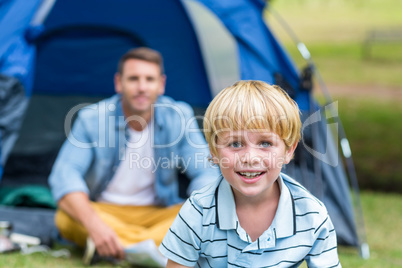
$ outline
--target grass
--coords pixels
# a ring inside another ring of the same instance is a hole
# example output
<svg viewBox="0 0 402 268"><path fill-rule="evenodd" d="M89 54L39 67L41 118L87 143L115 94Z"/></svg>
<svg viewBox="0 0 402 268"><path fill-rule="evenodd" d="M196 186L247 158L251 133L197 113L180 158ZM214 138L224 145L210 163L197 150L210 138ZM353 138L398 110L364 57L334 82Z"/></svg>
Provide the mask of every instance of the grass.
<svg viewBox="0 0 402 268"><path fill-rule="evenodd" d="M400 137L402 130L402 107L398 101L385 101L371 99L349 98L344 97L339 99L339 114L344 126L346 133L349 138L355 164L357 168L357 174L361 188L386 191L394 191L402 193L402 181L401 168L400 164L402 160Z"/></svg>
<svg viewBox="0 0 402 268"><path fill-rule="evenodd" d="M307 43L328 42L344 43L350 41L362 41L366 36L367 32L373 29L386 29L397 28L402 25L402 18L399 13L402 8L402 2L398 0L356 0L352 1L344 0L328 0L324 1L320 0L273 0L271 5L284 18L301 39ZM273 21L275 30L278 24ZM286 34L280 32L281 37Z"/></svg>
<svg viewBox="0 0 402 268"><path fill-rule="evenodd" d="M398 232L402 222L402 196L397 194L386 194L375 192L362 192L361 196L367 233L367 237L371 252L371 256L369 260L364 260L356 258L355 251L348 248L339 248L340 259L344 267L379 267L383 268L390 267L402 267L402 245L400 242L402 238L402 233Z"/></svg>
<svg viewBox="0 0 402 268"><path fill-rule="evenodd" d="M344 92L340 95L334 95L334 99L339 99L339 113L350 142L359 182L361 188L385 191L394 191L402 193L402 169L400 164L402 159L400 136L402 132L400 97L402 89L402 33L399 29L400 38L399 42L376 42L371 44L369 53L365 52L365 41L371 30L393 30L402 28L402 18L399 14L402 9L402 1L396 0L357 0L353 1L341 0L329 0L325 1L315 0L272 0L271 5L284 19L300 39L306 44L319 71L331 92L334 87L341 88L348 88L349 92ZM293 42L269 12L266 16L269 23L299 67L306 65L306 61L301 56ZM393 99L399 93L399 98Z"/></svg>
<svg viewBox="0 0 402 268"><path fill-rule="evenodd" d="M402 38L400 43L378 44L374 44L371 48L370 57L364 57L363 44L358 42L351 42L339 44L335 43L317 43L309 45L308 48L317 67L320 71L324 79L329 85L334 84L347 84L369 86L376 86L399 87L402 85L402 52ZM296 47L292 44L287 44L286 47L292 58L296 60L296 64L300 67L306 65L305 60L300 57Z"/></svg>
<svg viewBox="0 0 402 268"><path fill-rule="evenodd" d="M402 17L399 12L402 8L402 2L398 0L369 0L365 1L329 0L324 1L316 0L273 0L271 6L280 14L293 30L296 35L305 43L326 82L330 84L348 84L388 86L401 88L402 82L402 33ZM294 43L289 36L269 12L265 15L271 27L290 53L298 66L302 66L306 63L301 57ZM395 30L399 32L400 38L398 42L375 42L370 46L369 53L365 53L365 41L371 30Z"/></svg>
<svg viewBox="0 0 402 268"><path fill-rule="evenodd" d="M367 233L367 237L371 252L371 256L369 260L364 260L359 257L356 248L340 247L338 251L343 267L363 268L375 268L402 267L402 261L402 233L398 231L402 223L402 196L397 194L387 194L375 192L363 191L361 197ZM41 253L35 253L31 255L23 255L16 253L3 254L0 258L0 267L18 267L22 268L39 267L56 267L60 268L77 267L84 267L81 261L82 254L78 249L70 248L72 254L70 258L57 258ZM113 267L108 263L102 263L91 267ZM128 267L124 263L121 267ZM59 245L56 249L61 249Z"/></svg>

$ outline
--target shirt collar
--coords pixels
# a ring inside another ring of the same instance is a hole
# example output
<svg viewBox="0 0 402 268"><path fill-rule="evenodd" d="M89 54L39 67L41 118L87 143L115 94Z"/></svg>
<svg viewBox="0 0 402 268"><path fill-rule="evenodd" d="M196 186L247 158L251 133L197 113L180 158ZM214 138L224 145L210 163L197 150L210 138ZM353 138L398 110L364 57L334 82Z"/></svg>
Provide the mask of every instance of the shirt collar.
<svg viewBox="0 0 402 268"><path fill-rule="evenodd" d="M277 238L282 238L294 235L296 232L295 208L294 204L294 200L292 195L289 189L284 182L281 175L280 175L278 179L279 184L281 191L281 193L277 211L272 224L275 230Z"/></svg>
<svg viewBox="0 0 402 268"><path fill-rule="evenodd" d="M164 119L164 114L162 110L163 109L158 109L158 105L156 105L154 109L153 116L154 121L155 125L156 125L160 128L162 128L164 123L162 119L163 117ZM156 101L156 104L162 104L162 100L163 96L159 96Z"/></svg>
<svg viewBox="0 0 402 268"><path fill-rule="evenodd" d="M273 221L272 226L275 230L277 238L287 237L295 234L296 228L294 201L291 193L286 185L285 185L281 176L279 176L278 181L281 191L280 198L276 214ZM223 178L221 182L218 186L215 193L216 203L216 217L217 227L224 230L236 229L237 218L233 193L230 184Z"/></svg>
<svg viewBox="0 0 402 268"><path fill-rule="evenodd" d="M230 184L224 179L222 179L216 190L215 194L216 202L216 217L217 227L224 230L236 229L236 224L237 218L234 199L233 193Z"/></svg>

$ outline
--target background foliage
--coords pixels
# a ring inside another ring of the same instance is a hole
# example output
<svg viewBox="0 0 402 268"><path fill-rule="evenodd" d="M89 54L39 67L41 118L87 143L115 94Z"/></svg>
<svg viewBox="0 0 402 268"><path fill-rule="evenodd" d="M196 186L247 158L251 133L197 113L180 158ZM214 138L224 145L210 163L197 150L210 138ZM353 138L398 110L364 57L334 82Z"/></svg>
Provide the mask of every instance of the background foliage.
<svg viewBox="0 0 402 268"><path fill-rule="evenodd" d="M355 164L359 183L362 189L370 189L378 191L392 191L402 193L402 144L400 140L402 132L402 108L400 104L402 100L402 27L402 1L396 0L357 0L353 1L339 0L276 0L271 2L271 7L287 22L299 39L305 43L334 100L338 101L339 114L344 125L346 134L349 139ZM294 43L269 11L266 15L268 21L299 67L306 65L305 61L300 55ZM373 31L389 34L393 41L369 39L370 35ZM370 53L364 53L367 46L367 40L370 40ZM321 91L317 90L315 93L319 99L323 99Z"/></svg>

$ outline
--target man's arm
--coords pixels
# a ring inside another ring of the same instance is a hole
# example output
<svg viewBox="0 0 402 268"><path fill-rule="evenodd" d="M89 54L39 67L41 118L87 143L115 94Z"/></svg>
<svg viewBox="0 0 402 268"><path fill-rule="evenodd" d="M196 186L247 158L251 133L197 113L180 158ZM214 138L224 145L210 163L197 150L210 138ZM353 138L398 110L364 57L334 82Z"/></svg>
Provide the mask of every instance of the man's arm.
<svg viewBox="0 0 402 268"><path fill-rule="evenodd" d="M93 208L87 195L82 192L72 192L62 197L58 203L59 208L65 212L78 222L82 224L93 241L98 252L102 256L113 256L119 258L124 258L124 248L120 243L116 234L108 225L106 225Z"/></svg>
<svg viewBox="0 0 402 268"><path fill-rule="evenodd" d="M191 180L188 190L187 188L187 194L190 195L192 191L197 190L218 179L220 174L218 167L213 167L208 161L208 157L210 154L208 146L202 133L198 126L193 110L188 104L182 104L181 109L186 118L185 132L183 138L180 142L180 158L183 162L182 164L185 169L186 176Z"/></svg>
<svg viewBox="0 0 402 268"><path fill-rule="evenodd" d="M94 158L94 146L90 146L97 138L96 134L91 136L91 131L86 128L85 119L82 118L82 114L79 114L69 135L62 147L56 160L49 178L49 183L52 190L53 196L58 203L59 208L65 212L84 227L94 242L98 253L103 256L113 256L120 257L124 254L122 248L114 231L102 221L91 205L88 195L90 191L84 178Z"/></svg>
<svg viewBox="0 0 402 268"><path fill-rule="evenodd" d="M78 116L71 131L66 140L63 144L53 165L53 167L48 180L52 193L54 199L58 202L65 195L72 192L80 192L89 193L90 191L84 178L85 174L87 173L94 158L94 149L89 146L92 142L93 139L86 128L84 121L80 116ZM81 144L76 144L76 140Z"/></svg>

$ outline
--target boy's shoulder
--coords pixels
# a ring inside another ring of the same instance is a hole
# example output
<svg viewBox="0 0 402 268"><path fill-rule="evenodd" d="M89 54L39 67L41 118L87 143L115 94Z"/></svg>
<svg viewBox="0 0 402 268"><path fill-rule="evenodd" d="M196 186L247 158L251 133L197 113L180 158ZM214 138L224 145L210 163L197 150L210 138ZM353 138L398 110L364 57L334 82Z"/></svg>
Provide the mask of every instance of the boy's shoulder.
<svg viewBox="0 0 402 268"><path fill-rule="evenodd" d="M193 192L189 198L189 200L191 203L196 205L200 207L210 207L210 206L215 204L215 198L216 192L223 179L224 178L220 178L200 189Z"/></svg>
<svg viewBox="0 0 402 268"><path fill-rule="evenodd" d="M317 198L313 195L303 186L298 182L292 178L284 174L281 174L282 179L284 184L288 188L291 195L293 206L293 211L295 222L295 231L297 232L303 230L310 230L312 227L316 230L320 230L324 231L325 228L322 228L323 224L327 223L330 229L333 228L328 212L324 204Z"/></svg>
<svg viewBox="0 0 402 268"><path fill-rule="evenodd" d="M322 202L312 194L302 185L294 179L289 176L285 174L281 173L281 176L285 185L286 185L292 195L293 199L296 209L300 210L304 210L307 212L313 210L319 212L324 216L328 214L327 210L325 206Z"/></svg>

